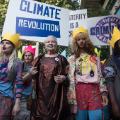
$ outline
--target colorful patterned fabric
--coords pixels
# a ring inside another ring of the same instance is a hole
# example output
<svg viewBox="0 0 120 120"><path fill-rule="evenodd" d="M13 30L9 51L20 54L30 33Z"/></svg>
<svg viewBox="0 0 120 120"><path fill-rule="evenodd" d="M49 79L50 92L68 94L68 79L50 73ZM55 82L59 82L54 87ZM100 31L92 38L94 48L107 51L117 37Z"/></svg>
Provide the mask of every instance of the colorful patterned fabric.
<svg viewBox="0 0 120 120"><path fill-rule="evenodd" d="M23 88L22 96L23 94L23 96L27 96L30 97L28 96L32 94L32 77L31 79L24 81ZM22 75L24 76L28 71L29 73L29 71L32 66L30 65L28 65L24 63L23 71Z"/></svg>
<svg viewBox="0 0 120 120"><path fill-rule="evenodd" d="M88 84L91 83L96 83L100 85L100 88L99 88L101 92L106 91L106 86L102 84L99 83L103 83L99 80L101 80L101 74L100 61L97 57L86 54L82 54L79 58L75 59L75 56L73 55L68 58L68 61L70 64L69 72L70 86L68 94L69 102L71 104L77 104L76 97L76 89L75 91L76 84L80 82ZM92 78L90 75L91 69L94 73L94 75Z"/></svg>
<svg viewBox="0 0 120 120"><path fill-rule="evenodd" d="M25 81L24 81L23 85L23 89L22 94L20 105L20 110L18 114L14 117L14 120L30 120L30 113L31 113L29 109L28 111L27 103L30 101L28 100L30 96L32 93L32 79L33 78L29 79ZM22 76L24 76L28 71L29 73L29 71L32 66L27 64L23 63L23 69Z"/></svg>
<svg viewBox="0 0 120 120"><path fill-rule="evenodd" d="M70 56L68 59L69 65L69 73L68 73L70 81L70 85L68 93L68 100L70 104L77 104L76 97L75 85L76 86L75 76L74 72L75 74L75 65L76 67L75 62L75 57L74 56Z"/></svg>
<svg viewBox="0 0 120 120"><path fill-rule="evenodd" d="M94 84L90 83L89 84L83 83L78 83L76 86L76 95L78 108L81 110L94 110L102 108L102 99L101 94L99 89L99 85L98 84Z"/></svg>
<svg viewBox="0 0 120 120"><path fill-rule="evenodd" d="M17 98L21 97L22 87L23 83L22 78L22 62L20 61L15 61L13 66L10 71L9 71L7 67L8 65L8 60L4 60L6 61L0 61L0 93L4 95L2 96L8 96L12 98L14 97L13 92L13 88L15 85L15 97Z"/></svg>
<svg viewBox="0 0 120 120"><path fill-rule="evenodd" d="M3 96L4 95L0 94L0 120L13 120L11 119L12 115L11 117L12 114L13 102L13 100L11 98Z"/></svg>
<svg viewBox="0 0 120 120"><path fill-rule="evenodd" d="M104 70L105 69L109 67L112 68L113 71L110 71L110 70L107 72L105 72L106 70L104 72L106 79L106 84L111 84L112 83L114 89L114 93L117 101L117 103L120 109L120 72L119 63L118 65L115 59L117 59L113 56L112 56L106 61L105 66ZM120 62L120 57L118 57L118 58ZM112 76L113 77L110 76L111 74ZM113 73L114 70L114 75Z"/></svg>
<svg viewBox="0 0 120 120"><path fill-rule="evenodd" d="M22 100L20 104L20 111L14 118L14 120L30 120L30 112L31 111L27 110L27 101L25 99L24 101Z"/></svg>
<svg viewBox="0 0 120 120"><path fill-rule="evenodd" d="M38 73L33 77L35 77L36 85L36 95L37 99L34 101L34 103L37 106L32 108L36 108L32 113L34 117L34 120L66 120L69 115L69 107L67 99L67 92L69 84L67 77L66 67L68 66L68 62L67 62L66 58L60 55L59 55L55 57L48 57L40 56L34 60L34 66L37 67ZM53 77L59 75L65 75L66 77L66 79L61 84L57 84L54 79L55 78Z"/></svg>

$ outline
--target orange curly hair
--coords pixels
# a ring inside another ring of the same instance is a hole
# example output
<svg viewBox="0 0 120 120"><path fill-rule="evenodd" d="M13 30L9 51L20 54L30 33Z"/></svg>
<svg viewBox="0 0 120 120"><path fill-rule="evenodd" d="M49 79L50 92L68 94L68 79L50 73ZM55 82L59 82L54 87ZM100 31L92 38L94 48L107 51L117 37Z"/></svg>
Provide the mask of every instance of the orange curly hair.
<svg viewBox="0 0 120 120"><path fill-rule="evenodd" d="M74 53L76 58L78 58L80 55L81 51L81 49L78 44L77 42L81 37L84 41L85 39L85 45L83 49L82 50L83 50L87 53L91 55L94 55L94 47L89 37L88 33L81 32L79 33L73 38L71 48L73 55Z"/></svg>

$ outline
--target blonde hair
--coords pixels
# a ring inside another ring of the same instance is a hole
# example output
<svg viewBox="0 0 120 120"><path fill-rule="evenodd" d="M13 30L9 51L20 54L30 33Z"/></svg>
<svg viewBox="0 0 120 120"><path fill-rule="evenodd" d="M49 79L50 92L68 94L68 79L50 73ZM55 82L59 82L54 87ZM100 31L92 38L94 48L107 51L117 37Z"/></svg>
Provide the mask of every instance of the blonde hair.
<svg viewBox="0 0 120 120"><path fill-rule="evenodd" d="M3 56L2 49L1 51L2 48L0 43L0 62L2 60Z"/></svg>
<svg viewBox="0 0 120 120"><path fill-rule="evenodd" d="M10 70L13 65L14 61L15 58L16 60L17 56L17 52L15 48L12 52L12 53L9 58L8 66L8 70ZM0 61L3 61L4 59L4 55L1 51L0 53Z"/></svg>
<svg viewBox="0 0 120 120"><path fill-rule="evenodd" d="M9 58L8 67L9 71L13 65L14 61L15 58L16 60L17 56L17 52L15 48L12 52L12 53Z"/></svg>
<svg viewBox="0 0 120 120"><path fill-rule="evenodd" d="M85 45L83 49L85 52L91 55L95 54L94 53L94 47L89 37L88 33L81 33L83 32L79 33L73 38L71 46L71 51L75 56L77 59L80 55L81 51L81 49L78 44L77 42L81 37L84 41L85 39Z"/></svg>

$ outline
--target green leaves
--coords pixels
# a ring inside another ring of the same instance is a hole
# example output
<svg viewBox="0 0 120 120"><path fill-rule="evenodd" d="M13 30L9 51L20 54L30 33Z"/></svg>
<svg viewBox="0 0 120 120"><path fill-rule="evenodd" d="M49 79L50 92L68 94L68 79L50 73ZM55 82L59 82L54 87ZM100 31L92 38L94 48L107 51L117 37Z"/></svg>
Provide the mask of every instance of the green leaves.
<svg viewBox="0 0 120 120"><path fill-rule="evenodd" d="M4 0L0 0L0 27L2 27L4 22L6 13L7 11L8 1Z"/></svg>
<svg viewBox="0 0 120 120"><path fill-rule="evenodd" d="M59 7L67 8L73 10L79 9L80 7L79 3L78 2L74 2L71 0L37 0L37 1L49 4L58 6Z"/></svg>

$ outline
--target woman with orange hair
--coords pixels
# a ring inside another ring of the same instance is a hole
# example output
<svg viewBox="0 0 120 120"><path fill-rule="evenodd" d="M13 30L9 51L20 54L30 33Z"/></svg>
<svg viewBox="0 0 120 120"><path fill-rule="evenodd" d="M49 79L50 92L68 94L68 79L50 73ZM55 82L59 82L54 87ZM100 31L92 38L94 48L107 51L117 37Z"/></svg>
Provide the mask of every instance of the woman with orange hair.
<svg viewBox="0 0 120 120"><path fill-rule="evenodd" d="M70 64L69 74L70 82L70 86L68 96L69 101L76 109L77 110L73 112L76 112L76 120L87 120L89 117L89 120L102 120L102 107L103 109L102 101L102 97L105 103L106 102L107 102L106 96L101 97L103 96L101 94L106 90L104 89L100 89L100 76L99 76L101 72L100 69L100 62L99 58L95 56L94 49L94 47L91 41L90 40L87 30L82 27L78 28L76 28L73 32L72 49L72 53L74 54L70 56L68 60Z"/></svg>

